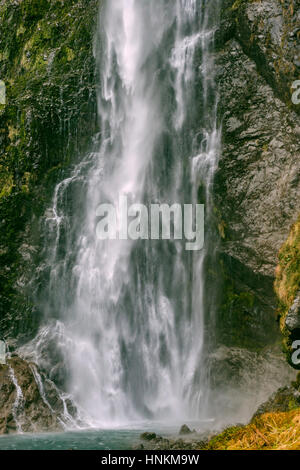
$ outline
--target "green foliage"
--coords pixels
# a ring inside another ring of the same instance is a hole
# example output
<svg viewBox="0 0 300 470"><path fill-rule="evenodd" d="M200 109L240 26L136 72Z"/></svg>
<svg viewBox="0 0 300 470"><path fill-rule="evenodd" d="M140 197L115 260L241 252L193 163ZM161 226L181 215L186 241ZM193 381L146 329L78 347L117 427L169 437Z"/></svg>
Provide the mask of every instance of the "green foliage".
<svg viewBox="0 0 300 470"><path fill-rule="evenodd" d="M288 312L293 303L297 293L300 289L300 216L296 223L292 227L288 239L281 248L279 254L279 263L276 269L276 277L274 286L279 302L278 314L280 318L280 324L284 339L283 344L289 363L292 351L291 346L292 340L289 332L285 326L285 319Z"/></svg>
<svg viewBox="0 0 300 470"><path fill-rule="evenodd" d="M290 308L297 292L300 288L300 217L292 228L289 236L279 253L279 264L276 271L275 289L281 303L282 311L284 314Z"/></svg>
<svg viewBox="0 0 300 470"><path fill-rule="evenodd" d="M207 446L206 450L216 450L214 449L222 450L226 450L228 442L232 441L231 440L236 438L236 437L243 428L242 426L235 426L228 428L220 434L212 438L209 442Z"/></svg>

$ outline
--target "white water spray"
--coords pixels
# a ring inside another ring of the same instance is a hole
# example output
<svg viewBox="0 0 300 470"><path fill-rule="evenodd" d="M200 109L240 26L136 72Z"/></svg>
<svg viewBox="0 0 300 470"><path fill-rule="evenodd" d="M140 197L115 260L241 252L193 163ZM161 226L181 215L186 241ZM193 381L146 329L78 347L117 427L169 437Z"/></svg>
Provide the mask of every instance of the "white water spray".
<svg viewBox="0 0 300 470"><path fill-rule="evenodd" d="M208 391L204 361L205 272L204 263L209 246L199 253L187 254L181 241L160 241L98 240L96 236L96 217L98 204L107 202L117 207L120 196L127 196L131 202L197 203L199 185L205 188L207 210L210 210L212 180L218 157L219 135L216 125L216 96L211 55L216 17L212 12L218 10L214 1L214 9L203 0L108 0L102 9L98 38L101 48L96 48L101 84L98 101L101 124L101 146L75 168L71 176L56 187L52 211L48 213L46 223L51 243L46 264L39 269L49 274L49 291L40 302L47 320L35 340L35 361L50 372L55 369L49 358L54 352L65 365L67 389L83 412L85 422L93 426L112 426L143 419L179 420L205 417ZM199 110L194 105L200 88ZM74 195L78 205L70 204Z"/></svg>

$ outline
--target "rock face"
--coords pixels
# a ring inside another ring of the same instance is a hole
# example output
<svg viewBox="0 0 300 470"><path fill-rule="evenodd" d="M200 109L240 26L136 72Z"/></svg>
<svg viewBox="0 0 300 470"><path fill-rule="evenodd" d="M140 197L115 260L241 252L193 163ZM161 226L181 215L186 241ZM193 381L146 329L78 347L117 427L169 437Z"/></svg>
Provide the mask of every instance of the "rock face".
<svg viewBox="0 0 300 470"><path fill-rule="evenodd" d="M223 272L224 296L219 315L219 337L225 344L257 348L272 342L278 330L275 320L277 301L273 288L279 249L288 236L292 223L298 218L300 194L300 136L299 115L300 107L292 105L292 84L299 76L299 69L295 58L299 51L299 2L280 2L276 0L262 0L261 2L227 1L223 2L222 27L218 37L218 81L220 89L220 119L222 123L222 152L215 184L215 194L221 239L220 256Z"/></svg>
<svg viewBox="0 0 300 470"><path fill-rule="evenodd" d="M263 403L282 386L290 383L295 377L295 372L287 364L280 347L275 348L271 346L262 351L250 351L245 348L227 347L223 345L218 347L211 355L210 359L211 369L211 388L210 397L211 409L210 413L214 420L214 424L218 426L225 424L239 422L245 423L249 421L259 406Z"/></svg>
<svg viewBox="0 0 300 470"><path fill-rule="evenodd" d="M95 62L93 54L93 40L99 4L99 0L1 0L0 5L0 80L5 81L7 98L5 106L0 105L0 228L1 232L0 249L0 337L23 339L34 334L39 321L39 314L33 305L27 285L32 274L32 267L37 261L41 248L39 229L39 218L52 196L55 183L63 178L64 173L71 163L75 155L80 156L90 142L95 130L96 118L95 79Z"/></svg>
<svg viewBox="0 0 300 470"><path fill-rule="evenodd" d="M269 399L269 400L262 404L258 409L254 415L253 419L260 415L270 412L286 412L300 407L300 393L298 389L294 387L290 386L291 387L284 387L275 392Z"/></svg>
<svg viewBox="0 0 300 470"><path fill-rule="evenodd" d="M0 365L0 434L4 434L23 431L28 432L47 431L62 430L65 421L64 414L64 404L58 393L56 387L41 374L35 365L27 362L18 357L13 357L7 361L7 365Z"/></svg>

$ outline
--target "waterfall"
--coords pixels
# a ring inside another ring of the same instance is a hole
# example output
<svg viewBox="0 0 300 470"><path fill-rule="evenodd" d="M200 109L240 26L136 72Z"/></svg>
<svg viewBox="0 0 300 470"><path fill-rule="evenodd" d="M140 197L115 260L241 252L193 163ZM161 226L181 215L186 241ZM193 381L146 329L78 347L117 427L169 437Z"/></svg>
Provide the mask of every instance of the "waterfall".
<svg viewBox="0 0 300 470"><path fill-rule="evenodd" d="M40 395L44 403L49 409L53 414L55 412L47 399L42 379L35 365L33 364L34 365L30 365L30 368L36 383L39 390Z"/></svg>
<svg viewBox="0 0 300 470"><path fill-rule="evenodd" d="M22 390L17 381L13 368L9 365L9 374L16 391L16 396L14 404L12 409L12 413L17 429L18 433L22 433L22 427L21 420L22 414L24 409L25 401L22 391Z"/></svg>
<svg viewBox="0 0 300 470"><path fill-rule="evenodd" d="M107 0L101 8L95 51L100 79L98 97L100 132L95 138L93 149L55 189L52 209L47 211L45 219L45 258L38 271L37 296L40 308L44 313L44 322L30 349L34 360L71 395L81 411L81 419L93 426L118 424L145 419L200 419L206 417L209 390L205 356L207 337L205 330L211 299L207 299L206 277L207 261L214 248L210 238L212 204L211 188L218 157L220 136L217 126L217 92L214 80L213 46L218 17L218 1L192 0ZM99 240L96 235L97 209L102 202L117 206L121 196L126 196L131 203L161 203L206 203L206 241L203 250L191 252L185 251L183 240Z"/></svg>

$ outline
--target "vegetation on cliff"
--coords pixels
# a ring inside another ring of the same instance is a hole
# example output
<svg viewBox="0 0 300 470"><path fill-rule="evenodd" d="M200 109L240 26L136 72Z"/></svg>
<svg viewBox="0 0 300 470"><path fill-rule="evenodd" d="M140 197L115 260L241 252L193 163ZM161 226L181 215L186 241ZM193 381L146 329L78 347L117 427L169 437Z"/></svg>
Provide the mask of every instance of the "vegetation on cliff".
<svg viewBox="0 0 300 470"><path fill-rule="evenodd" d="M299 106L293 106L291 85L300 77L299 44L299 0L225 0L222 4L221 27L218 39L218 79L220 90L219 112L222 123L222 152L215 180L215 200L219 217L220 247L222 266L223 297L217 323L221 340L229 345L258 349L273 342L279 329L275 322L277 301L273 286L278 251L288 235L290 225L296 220L299 209L300 188L299 183Z"/></svg>
<svg viewBox="0 0 300 470"><path fill-rule="evenodd" d="M300 217L292 227L288 238L282 247L279 253L279 264L276 271L275 289L281 304L280 303L281 313L284 315L291 306L300 287Z"/></svg>
<svg viewBox="0 0 300 470"><path fill-rule="evenodd" d="M0 0L0 79L5 82L7 89L7 101L5 106L0 106L0 216L1 237L0 246L0 336L13 337L24 334L33 334L37 321L36 314L26 291L25 286L39 248L31 247L38 236L38 218L52 192L53 186L74 156L84 149L95 127L95 67L92 47L95 23L99 4L98 0L24 0L20 1Z"/></svg>
<svg viewBox="0 0 300 470"><path fill-rule="evenodd" d="M300 216L297 221L292 227L288 238L281 248L279 254L279 263L276 270L275 290L279 300L279 307L278 311L280 319L280 325L284 338L284 345L288 358L290 363L292 351L291 347L293 340L300 339L299 330L296 323L294 329L288 329L286 323L286 319L290 309L292 307L296 297L300 290Z"/></svg>

